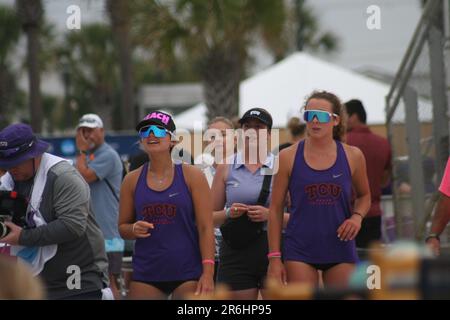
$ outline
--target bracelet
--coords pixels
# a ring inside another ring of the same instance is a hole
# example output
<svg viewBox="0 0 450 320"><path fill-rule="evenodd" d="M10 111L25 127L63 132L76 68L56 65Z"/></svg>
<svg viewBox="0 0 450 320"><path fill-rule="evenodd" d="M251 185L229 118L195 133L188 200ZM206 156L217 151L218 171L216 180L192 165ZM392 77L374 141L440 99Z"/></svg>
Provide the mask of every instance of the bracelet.
<svg viewBox="0 0 450 320"><path fill-rule="evenodd" d="M434 238L436 238L440 243L440 239L439 234L435 233L431 233L425 238L425 242L427 242L429 239Z"/></svg>
<svg viewBox="0 0 450 320"><path fill-rule="evenodd" d="M202 259L202 264L210 264L214 265L215 263L215 261L211 259L204 259L203 261Z"/></svg>
<svg viewBox="0 0 450 320"><path fill-rule="evenodd" d="M268 258L281 258L281 252L277 251L279 252L272 252L268 254L267 255Z"/></svg>
<svg viewBox="0 0 450 320"><path fill-rule="evenodd" d="M78 150L78 154L81 155L86 155L89 153L86 151L82 150Z"/></svg>
<svg viewBox="0 0 450 320"><path fill-rule="evenodd" d="M132 232L134 235L134 232L135 226L137 222L136 222L134 223L133 223L132 228Z"/></svg>
<svg viewBox="0 0 450 320"><path fill-rule="evenodd" d="M227 207L225 210L225 214L226 218L229 218L227 219L231 218L231 207Z"/></svg>
<svg viewBox="0 0 450 320"><path fill-rule="evenodd" d="M360 219L364 219L364 217L361 213L357 212L354 212L352 213L358 215L362 218Z"/></svg>

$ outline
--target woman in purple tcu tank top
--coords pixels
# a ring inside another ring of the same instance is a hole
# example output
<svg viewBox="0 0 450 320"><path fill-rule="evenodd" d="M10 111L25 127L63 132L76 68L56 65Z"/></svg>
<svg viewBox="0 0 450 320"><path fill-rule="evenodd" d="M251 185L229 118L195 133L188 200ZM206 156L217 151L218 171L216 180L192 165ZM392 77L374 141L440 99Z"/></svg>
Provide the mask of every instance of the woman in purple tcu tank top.
<svg viewBox="0 0 450 320"><path fill-rule="evenodd" d="M165 299L170 296L174 299L180 299L192 294L209 294L213 291L214 257L214 238L212 216L212 204L209 187L206 178L199 169L191 165L172 163L171 151L176 143L174 132L176 128L171 116L163 112L156 111L149 114L137 125L142 149L149 155L151 166L148 162L139 168L129 173L124 179L121 190L120 200L119 231L124 239L136 239L134 254L132 260L133 272L129 298L134 299Z"/></svg>
<svg viewBox="0 0 450 320"><path fill-rule="evenodd" d="M322 271L322 280L326 287L345 287L357 261L355 238L361 227L361 222L370 207L370 194L364 156L358 148L344 144L340 141L344 133L343 109L339 100L334 94L323 91L314 93L307 99L303 116L307 124L307 138L280 152L280 163L279 170L274 179L268 226L269 248L269 260L268 277L273 278L282 283L306 283L316 287L319 282L319 270ZM286 230L282 251L280 245L284 200L288 191L291 199L291 214ZM351 206L353 188L356 198L353 209Z"/></svg>

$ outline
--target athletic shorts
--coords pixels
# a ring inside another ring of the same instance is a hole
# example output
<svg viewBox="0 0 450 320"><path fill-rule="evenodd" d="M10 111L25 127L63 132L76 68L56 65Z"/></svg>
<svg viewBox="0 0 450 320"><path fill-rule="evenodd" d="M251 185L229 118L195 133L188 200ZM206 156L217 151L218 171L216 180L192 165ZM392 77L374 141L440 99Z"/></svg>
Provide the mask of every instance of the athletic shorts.
<svg viewBox="0 0 450 320"><path fill-rule="evenodd" d="M217 282L226 284L234 291L239 290L243 290L255 288L263 288L264 283L267 271L268 263L267 255L268 251L267 233L266 232L247 247L242 249L235 249L231 248L222 240L220 251L220 261L218 269Z"/></svg>
<svg viewBox="0 0 450 320"><path fill-rule="evenodd" d="M117 276L121 274L122 264L123 253L121 252L107 252L108 264L108 273L111 275Z"/></svg>

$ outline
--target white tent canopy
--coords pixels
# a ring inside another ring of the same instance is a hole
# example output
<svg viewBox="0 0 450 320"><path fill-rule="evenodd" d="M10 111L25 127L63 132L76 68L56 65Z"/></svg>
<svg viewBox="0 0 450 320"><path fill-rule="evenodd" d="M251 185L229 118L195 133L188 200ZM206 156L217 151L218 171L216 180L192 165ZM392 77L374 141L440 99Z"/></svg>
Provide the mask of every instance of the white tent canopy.
<svg viewBox="0 0 450 320"><path fill-rule="evenodd" d="M344 102L355 98L361 100L365 107L367 114L367 124L385 124L385 98L389 90L389 86L383 83L343 68L315 58L305 53L295 53L284 60L242 82L240 86L240 107L239 114L241 115L247 110L254 107L261 107L267 109L272 115L274 122L274 127L285 127L289 118L293 116L298 115L306 97L315 90L325 90L336 94ZM206 124L206 106L202 103L174 117L178 128L192 129L196 123Z"/></svg>

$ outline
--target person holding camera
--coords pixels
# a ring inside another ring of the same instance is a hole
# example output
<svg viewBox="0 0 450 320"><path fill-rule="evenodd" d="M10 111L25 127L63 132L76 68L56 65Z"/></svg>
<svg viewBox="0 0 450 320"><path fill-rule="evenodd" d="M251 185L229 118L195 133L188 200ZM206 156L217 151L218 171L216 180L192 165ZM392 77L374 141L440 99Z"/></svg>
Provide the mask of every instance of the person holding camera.
<svg viewBox="0 0 450 320"><path fill-rule="evenodd" d="M106 255L101 231L97 225L90 207L89 187L75 168L66 160L47 153L49 144L37 138L29 125L19 123L8 126L0 132L0 169L7 171L1 178L1 188L25 197L29 203L25 212L14 212L11 221L4 222L8 229L7 235L1 238L0 242L11 245L11 254L28 263L34 275L39 275L45 284L47 299L101 299L108 284ZM25 223L21 225L14 224L15 215L25 216Z"/></svg>
<svg viewBox="0 0 450 320"><path fill-rule="evenodd" d="M77 128L76 139L76 143L78 150L76 161L76 168L89 185L95 218L103 234L105 241L105 246L109 264L109 273L110 285L114 295L115 299L120 299L118 279L122 270L122 261L125 244L118 231L119 200L120 190L124 169L119 155L109 144L105 142L105 132L101 118L95 114L85 114L80 119Z"/></svg>

